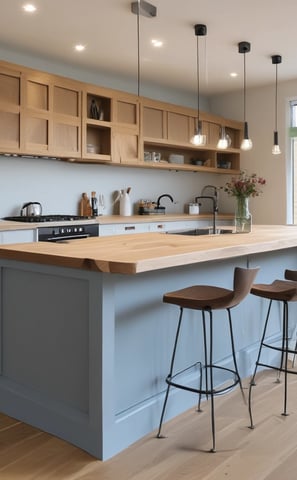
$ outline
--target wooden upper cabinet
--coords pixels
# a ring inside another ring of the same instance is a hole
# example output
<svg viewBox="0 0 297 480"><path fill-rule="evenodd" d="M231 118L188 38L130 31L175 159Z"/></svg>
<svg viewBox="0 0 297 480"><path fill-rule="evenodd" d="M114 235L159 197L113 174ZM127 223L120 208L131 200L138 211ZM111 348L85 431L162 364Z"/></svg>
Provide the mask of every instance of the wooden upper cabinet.
<svg viewBox="0 0 297 480"><path fill-rule="evenodd" d="M139 129L139 101L135 96L90 85L86 85L83 92L82 111L82 161L93 163L99 162L126 163L134 163L138 161Z"/></svg>
<svg viewBox="0 0 297 480"><path fill-rule="evenodd" d="M20 150L20 101L21 79L21 72L16 70L16 71L4 67L0 67L0 152L7 153L18 153Z"/></svg>
<svg viewBox="0 0 297 480"><path fill-rule="evenodd" d="M202 131L207 137L206 145L196 147L191 144L190 140L195 131L197 110L150 99L57 76L0 61L0 153L43 156L71 159L88 163L109 163L146 167L224 173L238 172L240 168L240 143L242 136L242 123L222 118L205 112L201 112ZM218 150L217 145L223 125L231 143L226 150Z"/></svg>
<svg viewBox="0 0 297 480"><path fill-rule="evenodd" d="M140 123L139 100L137 96L121 94L117 92L114 96L113 101L114 105L113 112L112 149L112 163L123 164L137 164L140 160L140 142L139 138L140 132Z"/></svg>
<svg viewBox="0 0 297 480"><path fill-rule="evenodd" d="M25 153L58 157L69 157L78 158L81 154L81 93L79 84L55 76L39 73L25 72L22 76L22 92L21 101L22 105L21 132L21 150Z"/></svg>
<svg viewBox="0 0 297 480"><path fill-rule="evenodd" d="M182 107L143 98L142 115L143 164L157 168L164 168L184 170L214 171L218 173L227 173L231 171L238 171L240 167L240 161L239 140L241 136L242 126L241 122L235 122L200 111L200 120L202 128L202 132L206 137L206 144L202 146L193 146L190 141L195 132L197 124L197 112L193 109ZM222 126L226 127L226 132L230 138L231 144L227 150L221 151L217 148ZM159 163L156 158L160 159Z"/></svg>

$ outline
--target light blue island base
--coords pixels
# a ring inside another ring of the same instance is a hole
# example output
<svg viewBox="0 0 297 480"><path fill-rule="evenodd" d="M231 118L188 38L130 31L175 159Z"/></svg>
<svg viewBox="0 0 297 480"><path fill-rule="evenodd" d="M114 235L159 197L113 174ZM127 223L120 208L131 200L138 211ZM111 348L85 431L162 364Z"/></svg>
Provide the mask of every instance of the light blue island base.
<svg viewBox="0 0 297 480"><path fill-rule="evenodd" d="M162 303L163 293L197 283L218 285L232 289L233 270L235 266L261 266L256 282L270 282L276 277L283 278L284 268L297 268L296 247L290 249L225 260L171 268L133 275L110 274L5 260L1 260L1 345L0 410L4 413L51 433L76 445L101 460L108 459L148 433L155 435L160 416L173 341L178 317L178 308ZM234 311L234 329L239 368L242 376L246 377L252 372L267 305L265 301L251 295ZM185 348L178 352L178 366L182 368L200 359L201 331L200 312L187 312L183 334ZM224 312L215 312L215 343L216 359L223 365L228 365L230 358L229 339L227 335L227 321ZM188 392L173 389L169 400L166 420L194 406L198 399ZM274 307L274 328L271 332L271 342L279 333L279 306ZM187 372L188 381L197 381L196 372ZM156 451L160 448L156 438Z"/></svg>

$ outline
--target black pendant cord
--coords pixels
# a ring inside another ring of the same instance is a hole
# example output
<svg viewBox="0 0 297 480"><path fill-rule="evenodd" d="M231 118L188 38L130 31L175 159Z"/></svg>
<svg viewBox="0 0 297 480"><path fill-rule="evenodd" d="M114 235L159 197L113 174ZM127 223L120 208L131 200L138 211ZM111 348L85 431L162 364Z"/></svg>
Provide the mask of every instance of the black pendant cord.
<svg viewBox="0 0 297 480"><path fill-rule="evenodd" d="M275 85L275 132L277 132L278 126L277 122L278 114L278 87L277 89L278 81L278 66L276 63Z"/></svg>
<svg viewBox="0 0 297 480"><path fill-rule="evenodd" d="M244 51L244 96L243 109L243 113L244 123L246 123L246 54Z"/></svg>
<svg viewBox="0 0 297 480"><path fill-rule="evenodd" d="M196 52L197 58L196 57L197 67L197 134L199 130L200 118L200 75L199 56L199 35L197 35L197 54Z"/></svg>
<svg viewBox="0 0 297 480"><path fill-rule="evenodd" d="M140 0L138 0L137 20L137 92L138 98L140 95Z"/></svg>

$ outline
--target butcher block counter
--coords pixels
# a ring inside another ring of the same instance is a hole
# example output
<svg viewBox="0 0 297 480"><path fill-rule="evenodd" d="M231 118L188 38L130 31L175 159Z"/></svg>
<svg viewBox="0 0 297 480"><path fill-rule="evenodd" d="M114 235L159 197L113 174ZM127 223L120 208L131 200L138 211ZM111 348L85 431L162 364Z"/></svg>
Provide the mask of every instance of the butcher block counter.
<svg viewBox="0 0 297 480"><path fill-rule="evenodd" d="M193 237L160 233L150 233L93 238L57 243L38 242L0 246L1 290L0 326L1 330L0 355L0 411L8 415L53 434L85 450L98 459L106 460L145 435L155 436L160 417L178 314L177 307L163 303L163 293L199 283L221 286L232 289L234 267L260 267L256 282L269 282L282 277L286 268L297 269L297 226L254 226L252 233L214 235ZM238 367L243 378L249 376L253 369L267 306L266 300L250 295L233 311L234 331ZM183 333L186 337L187 348L177 354L177 368L181 370L187 365L202 361L199 345L202 336L199 312L184 311ZM212 439L199 429L199 415L195 414L193 406L198 403L196 396L173 388L165 420L180 414L189 408L193 408L193 423L197 436L197 445L208 446ZM214 321L218 323L219 335L215 339L218 363L226 368L230 366L227 312L214 311ZM274 342L279 333L279 308L272 307L272 326L269 341ZM198 385L199 367L181 374L189 385ZM160 452L160 443L167 440L154 439L156 455ZM240 429L246 429L246 417L238 420Z"/></svg>
<svg viewBox="0 0 297 480"><path fill-rule="evenodd" d="M41 264L84 269L109 273L133 274L166 268L236 257L258 253L283 249L297 246L297 226L254 226L252 232L248 234L233 234L188 236L168 234L150 233L98 238L94 237L88 239L51 243L44 242L25 244L8 245L0 247L0 258L4 258Z"/></svg>

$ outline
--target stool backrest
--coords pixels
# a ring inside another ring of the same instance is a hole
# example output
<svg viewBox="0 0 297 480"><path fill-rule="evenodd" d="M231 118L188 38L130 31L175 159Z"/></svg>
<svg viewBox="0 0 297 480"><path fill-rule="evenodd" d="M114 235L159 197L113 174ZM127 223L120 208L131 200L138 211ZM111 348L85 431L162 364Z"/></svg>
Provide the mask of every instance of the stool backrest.
<svg viewBox="0 0 297 480"><path fill-rule="evenodd" d="M285 279L293 281L297 281L297 271L295 270L290 270L286 269L284 274L285 278Z"/></svg>
<svg viewBox="0 0 297 480"><path fill-rule="evenodd" d="M250 291L255 278L259 270L259 267L248 269L239 267L235 267L234 272L234 276L233 285L234 295L230 307L236 306L248 295Z"/></svg>

